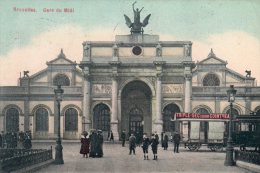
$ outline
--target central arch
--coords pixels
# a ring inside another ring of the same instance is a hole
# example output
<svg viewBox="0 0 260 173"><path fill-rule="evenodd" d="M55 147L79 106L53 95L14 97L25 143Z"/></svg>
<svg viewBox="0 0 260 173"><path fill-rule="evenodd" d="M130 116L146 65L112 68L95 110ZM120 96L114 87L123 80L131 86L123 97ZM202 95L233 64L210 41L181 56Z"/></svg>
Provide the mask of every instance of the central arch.
<svg viewBox="0 0 260 173"><path fill-rule="evenodd" d="M130 82L126 84L122 90L121 97L121 129L126 131L128 134L133 133L146 133L150 135L152 131L152 92L149 86L144 82L139 80L135 80Z"/></svg>

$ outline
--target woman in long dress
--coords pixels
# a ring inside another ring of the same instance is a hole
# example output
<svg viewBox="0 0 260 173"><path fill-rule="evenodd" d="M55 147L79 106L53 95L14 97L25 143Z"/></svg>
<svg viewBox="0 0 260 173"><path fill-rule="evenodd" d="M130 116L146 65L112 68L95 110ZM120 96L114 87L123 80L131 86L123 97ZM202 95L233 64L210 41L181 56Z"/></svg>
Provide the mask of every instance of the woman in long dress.
<svg viewBox="0 0 260 173"><path fill-rule="evenodd" d="M81 145L80 154L84 154L83 155L84 158L86 155L86 159L87 157L88 159L89 149L90 140L87 132L84 132L82 137L81 138Z"/></svg>

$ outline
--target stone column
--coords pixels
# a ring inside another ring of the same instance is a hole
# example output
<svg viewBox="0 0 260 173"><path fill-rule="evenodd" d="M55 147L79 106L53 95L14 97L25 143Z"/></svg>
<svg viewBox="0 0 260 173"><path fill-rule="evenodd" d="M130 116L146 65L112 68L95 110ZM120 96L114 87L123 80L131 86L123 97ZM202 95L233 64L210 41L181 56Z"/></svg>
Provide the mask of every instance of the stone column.
<svg viewBox="0 0 260 173"><path fill-rule="evenodd" d="M90 120L91 113L90 109L92 108L90 108L91 102L91 91L90 76L86 75L84 76L83 89L83 118L84 116L83 121L83 131L90 131L91 127L91 118Z"/></svg>
<svg viewBox="0 0 260 173"><path fill-rule="evenodd" d="M163 129L162 112L162 88L161 79L161 75L157 75L156 84L156 116L155 127L154 131L157 131L157 134L161 134L161 133Z"/></svg>
<svg viewBox="0 0 260 173"><path fill-rule="evenodd" d="M191 90L192 90L191 86L192 88L191 83L191 76L192 78L191 74L186 74L185 77L185 100L184 98L185 102L185 108L184 112L186 113L190 113L191 111Z"/></svg>
<svg viewBox="0 0 260 173"><path fill-rule="evenodd" d="M114 135L114 139L117 140L119 140L118 125L118 98L117 100L118 96L118 87L117 76L113 76L112 79L112 106L111 123L111 129Z"/></svg>
<svg viewBox="0 0 260 173"><path fill-rule="evenodd" d="M184 62L184 76L185 80L184 87L185 85L184 96L184 112L187 113L191 113L192 110L191 105L192 89L192 85L191 78L192 80L192 75L191 71L193 66L194 66L193 62ZM188 126L189 122L187 121L182 121L182 134L184 138L183 140L187 140L188 138Z"/></svg>

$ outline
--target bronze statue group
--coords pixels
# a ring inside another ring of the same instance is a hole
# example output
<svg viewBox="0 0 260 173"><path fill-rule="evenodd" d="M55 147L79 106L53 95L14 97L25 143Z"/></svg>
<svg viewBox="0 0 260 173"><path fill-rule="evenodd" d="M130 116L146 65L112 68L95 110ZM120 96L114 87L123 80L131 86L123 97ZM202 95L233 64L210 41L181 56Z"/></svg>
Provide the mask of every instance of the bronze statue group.
<svg viewBox="0 0 260 173"><path fill-rule="evenodd" d="M136 152L135 150L137 146L138 146L142 147L144 158L144 160L149 160L148 154L149 148L150 145L153 155L153 160L157 160L158 156L157 151L158 153L159 138L158 134L156 132L152 134L150 138L148 137L146 133L143 134L139 132L140 133L131 133L129 137L129 155L135 154ZM82 133L81 142L80 154L87 158L90 157L95 158L100 157L98 158L103 157L103 135L101 130L91 130L90 134L89 135L87 131ZM174 153L179 153L179 146L181 138L180 133L176 132L172 135L170 140L174 143ZM169 137L166 133L162 132L161 135L161 143L164 150L167 150L168 146ZM126 139L126 135L125 130L123 130L120 136L120 138L122 142L122 147L126 146L125 145ZM112 141L114 144L114 138L113 133L111 130L108 134L108 138L107 139L108 141ZM141 139L137 139L141 137Z"/></svg>

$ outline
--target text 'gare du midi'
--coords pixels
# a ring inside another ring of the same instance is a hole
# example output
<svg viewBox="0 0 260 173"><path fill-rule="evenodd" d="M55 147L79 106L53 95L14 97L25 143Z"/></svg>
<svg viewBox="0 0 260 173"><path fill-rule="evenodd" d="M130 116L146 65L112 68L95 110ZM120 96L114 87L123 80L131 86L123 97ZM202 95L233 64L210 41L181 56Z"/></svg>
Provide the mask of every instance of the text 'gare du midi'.
<svg viewBox="0 0 260 173"><path fill-rule="evenodd" d="M256 86L255 78L249 75L244 76L226 67L227 62L217 57L212 49L204 60L194 63L192 59L192 41L161 41L158 35L151 35L145 34L143 29L149 22L150 14L140 23L140 11L134 9L134 23L125 15L126 24L131 30L131 34L125 35L116 35L114 41L83 41L83 54L82 61L78 64L67 58L62 50L56 58L48 62L46 68L30 76L25 72L24 76L19 79L19 86L6 86L0 87L0 131L7 132L31 131L33 139L51 139L56 137L58 129L57 104L54 100L54 94L53 89L60 84L64 90L63 100L61 104L61 136L65 139L79 139L83 131L89 131L93 129L101 129L105 137L111 129L116 139L119 139L119 135L124 129L127 133L134 132L150 134L155 131L160 134L162 132L171 133L178 130L183 137L188 137L193 128L199 129L202 138L207 140L209 121L198 121L195 126L191 126L189 120L184 117L177 117L179 121L174 121L173 115L180 112L208 115L218 114L226 117L214 119L228 119L230 108L227 99L226 92L230 85L234 85L237 90L236 103L232 110L235 115L249 114L251 110L260 116L260 87ZM227 130L227 124L224 120L219 128L223 134ZM245 124L241 124L235 128L245 129L250 128Z"/></svg>

